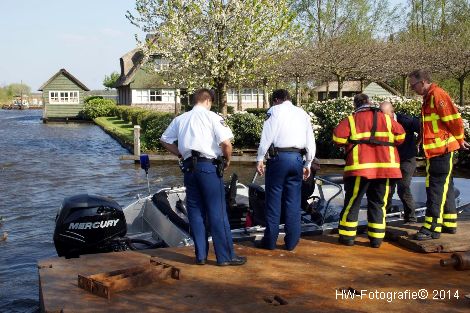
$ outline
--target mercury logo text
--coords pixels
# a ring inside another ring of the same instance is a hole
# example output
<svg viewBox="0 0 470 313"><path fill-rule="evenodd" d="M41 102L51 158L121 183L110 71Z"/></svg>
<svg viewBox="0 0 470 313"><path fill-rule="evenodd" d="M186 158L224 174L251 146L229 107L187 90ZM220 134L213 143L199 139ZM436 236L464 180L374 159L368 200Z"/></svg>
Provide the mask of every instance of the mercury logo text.
<svg viewBox="0 0 470 313"><path fill-rule="evenodd" d="M70 223L68 229L91 229L106 228L112 226L114 227L119 222L119 218L114 220L110 220L98 222L77 223Z"/></svg>

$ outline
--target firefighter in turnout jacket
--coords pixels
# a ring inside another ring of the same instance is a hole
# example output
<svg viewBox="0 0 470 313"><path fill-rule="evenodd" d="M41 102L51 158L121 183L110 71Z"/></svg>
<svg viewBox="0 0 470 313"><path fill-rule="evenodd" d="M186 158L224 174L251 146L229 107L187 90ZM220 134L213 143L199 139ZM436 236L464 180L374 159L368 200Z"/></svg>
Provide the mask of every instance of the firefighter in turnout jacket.
<svg viewBox="0 0 470 313"><path fill-rule="evenodd" d="M410 87L418 94L423 96L423 104L421 110L422 126L422 143L425 156L427 161L426 166L426 179L427 207L424 225L416 235L416 240L438 239L441 232L455 234L457 229L457 216L452 175L454 156L456 149L469 149L469 144L464 141L464 131L462 119L456 107L447 93L435 84L431 83L430 74L424 70L418 70L409 74Z"/></svg>
<svg viewBox="0 0 470 313"><path fill-rule="evenodd" d="M341 121L334 131L333 140L338 145L345 146L346 156L346 164L344 170L344 177L345 199L344 206L340 216L339 227L339 242L349 246L354 245L358 222L358 216L362 197L366 194L368 202L368 236L372 247L378 248L384 238L386 226L385 220L387 203L390 189L390 179L401 178L400 162L397 150L395 146L402 143L405 137L405 132L401 125L389 116L384 114L377 108L369 103L368 95L362 94L357 94L354 99L356 109L354 113Z"/></svg>

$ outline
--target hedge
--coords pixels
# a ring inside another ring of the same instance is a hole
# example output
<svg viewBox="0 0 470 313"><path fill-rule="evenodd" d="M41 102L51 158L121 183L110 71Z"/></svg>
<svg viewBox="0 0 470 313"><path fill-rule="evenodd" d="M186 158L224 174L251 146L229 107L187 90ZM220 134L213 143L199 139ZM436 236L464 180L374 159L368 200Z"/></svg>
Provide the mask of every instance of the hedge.
<svg viewBox="0 0 470 313"><path fill-rule="evenodd" d="M79 116L83 118L88 120L92 120L98 117L115 116L114 115L116 104L114 100L108 99L98 98L96 97L92 99L87 99L88 101L84 104L84 108L79 112Z"/></svg>
<svg viewBox="0 0 470 313"><path fill-rule="evenodd" d="M254 114L245 112L239 112L234 114L229 115L226 120L228 125L231 129L234 134L234 146L238 148L257 148L258 144L259 144L264 121L265 120L264 116L258 116Z"/></svg>
<svg viewBox="0 0 470 313"><path fill-rule="evenodd" d="M160 150L163 148L160 142L160 139L163 133L169 125L174 118L174 114L166 113L152 112L145 117L142 121L141 128L142 126L142 137L141 135L142 143L142 148L145 150Z"/></svg>

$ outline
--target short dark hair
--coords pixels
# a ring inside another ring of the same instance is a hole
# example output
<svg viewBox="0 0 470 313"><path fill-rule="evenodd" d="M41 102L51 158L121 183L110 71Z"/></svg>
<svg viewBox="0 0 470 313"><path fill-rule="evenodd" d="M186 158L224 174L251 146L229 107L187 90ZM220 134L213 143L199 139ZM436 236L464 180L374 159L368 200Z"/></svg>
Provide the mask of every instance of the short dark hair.
<svg viewBox="0 0 470 313"><path fill-rule="evenodd" d="M288 91L284 89L276 89L278 90L274 90L272 94L272 101L279 100L283 101L290 100L290 95Z"/></svg>
<svg viewBox="0 0 470 313"><path fill-rule="evenodd" d="M414 78L419 81L424 81L431 82L431 74L429 70L425 69L417 69L408 74L409 79L410 78Z"/></svg>
<svg viewBox="0 0 470 313"><path fill-rule="evenodd" d="M353 101L356 108L358 108L368 103L369 98L368 95L367 95L363 93L359 93L361 94L356 94Z"/></svg>
<svg viewBox="0 0 470 313"><path fill-rule="evenodd" d="M203 101L210 100L213 104L215 101L215 95L214 91L206 88L202 88L197 90L196 91L194 94L194 98L195 104L205 102Z"/></svg>

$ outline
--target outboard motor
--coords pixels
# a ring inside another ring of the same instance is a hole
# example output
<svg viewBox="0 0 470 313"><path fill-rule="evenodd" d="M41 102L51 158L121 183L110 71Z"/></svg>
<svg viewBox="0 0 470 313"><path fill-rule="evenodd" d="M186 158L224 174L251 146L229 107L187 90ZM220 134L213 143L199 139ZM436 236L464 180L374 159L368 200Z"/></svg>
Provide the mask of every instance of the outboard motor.
<svg viewBox="0 0 470 313"><path fill-rule="evenodd" d="M127 232L125 216L123 211L120 205L112 199L95 195L83 194L65 198L56 216L56 225L54 233L54 242L58 256L75 257L84 254L98 253L127 250L126 240L121 239Z"/></svg>

